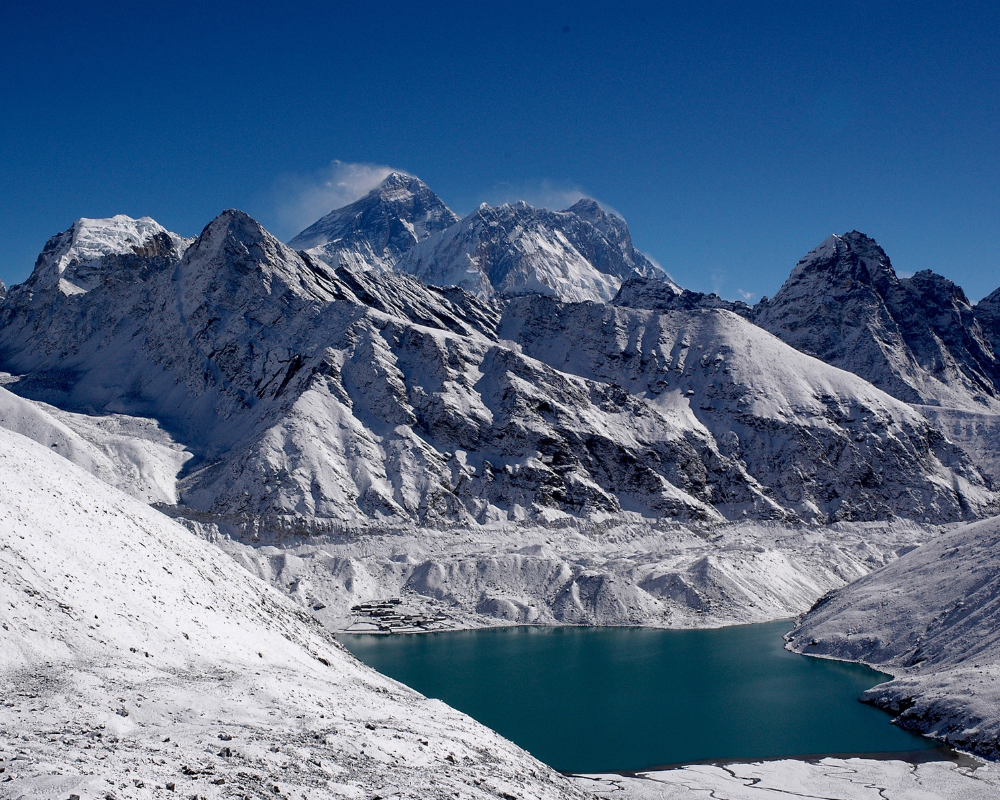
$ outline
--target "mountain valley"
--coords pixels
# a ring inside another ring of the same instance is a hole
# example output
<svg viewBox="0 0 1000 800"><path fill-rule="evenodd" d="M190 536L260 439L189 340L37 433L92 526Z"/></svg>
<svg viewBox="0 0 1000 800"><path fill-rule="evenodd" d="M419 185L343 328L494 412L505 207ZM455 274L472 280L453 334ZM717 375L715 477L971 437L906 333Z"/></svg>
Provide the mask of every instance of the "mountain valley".
<svg viewBox="0 0 1000 800"><path fill-rule="evenodd" d="M807 655L863 661L895 676L866 697L917 729L996 759L996 590L1000 548L1000 289L974 305L954 283L929 271L900 279L878 243L857 231L829 237L800 261L778 293L754 306L684 290L634 246L625 221L588 199L556 212L519 203L480 207L462 219L417 178L394 172L369 194L323 217L285 245L244 212L227 209L191 239L171 233L149 218L82 219L47 242L26 282L0 290L0 513L7 601L1 667L27 690L2 711L6 731L43 704L33 731L7 739L0 754L24 797L79 790L98 797L96 774L114 774L117 796L145 796L135 782L164 786L195 780L206 798L238 791L314 797L358 787L387 798L396 780L415 796L584 796L584 781L568 782L485 728L366 669L337 646L331 633L445 630L519 624L708 627L802 617L788 646ZM59 736L93 746L72 780L52 782L39 764L59 762ZM163 763L168 735L193 773L177 778ZM122 604L106 591L117 581L136 604ZM194 706L216 709L211 724L194 715ZM83 709L64 724L71 696ZM219 675L225 694L210 700Z"/></svg>

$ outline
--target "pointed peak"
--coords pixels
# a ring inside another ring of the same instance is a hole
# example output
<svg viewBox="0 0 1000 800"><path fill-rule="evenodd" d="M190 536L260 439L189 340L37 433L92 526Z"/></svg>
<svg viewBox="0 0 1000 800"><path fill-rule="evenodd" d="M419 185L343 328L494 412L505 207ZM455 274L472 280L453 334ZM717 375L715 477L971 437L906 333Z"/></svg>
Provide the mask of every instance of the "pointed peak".
<svg viewBox="0 0 1000 800"><path fill-rule="evenodd" d="M203 230L194 244L192 248L203 250L220 246L224 240L234 240L247 244L265 241L277 241L260 223L245 212L237 209L226 209L210 222Z"/></svg>
<svg viewBox="0 0 1000 800"><path fill-rule="evenodd" d="M603 219L609 216L603 207L595 200L587 197L583 197L570 207L564 210L564 213L573 213L588 221L596 219Z"/></svg>
<svg viewBox="0 0 1000 800"><path fill-rule="evenodd" d="M223 211L206 226L205 230L222 225L240 228L245 227L258 228L263 229L257 221L248 214L238 209L231 208Z"/></svg>
<svg viewBox="0 0 1000 800"><path fill-rule="evenodd" d="M561 213L571 213L598 229L602 234L630 238L626 221L616 212L607 209L594 199L585 197Z"/></svg>
<svg viewBox="0 0 1000 800"><path fill-rule="evenodd" d="M251 216L240 210L227 209L209 223L181 261L179 272L185 308L196 308L211 293L235 298L234 303L288 292L313 299L323 297L323 292L317 290L313 271L294 250L282 243Z"/></svg>
<svg viewBox="0 0 1000 800"><path fill-rule="evenodd" d="M379 185L378 189L388 189L400 187L427 187L420 179L400 171L392 171L383 179Z"/></svg>
<svg viewBox="0 0 1000 800"><path fill-rule="evenodd" d="M793 280L812 273L848 274L862 283L880 286L885 283L898 281L887 254L875 240L866 234L855 230L842 234L832 234L798 261L789 280Z"/></svg>
<svg viewBox="0 0 1000 800"><path fill-rule="evenodd" d="M429 187L416 177L395 170L385 177L380 184L363 197L346 206L333 210L290 240L289 245L298 250L308 250L325 262L336 267L344 260L379 268L390 266L416 243L460 220Z"/></svg>

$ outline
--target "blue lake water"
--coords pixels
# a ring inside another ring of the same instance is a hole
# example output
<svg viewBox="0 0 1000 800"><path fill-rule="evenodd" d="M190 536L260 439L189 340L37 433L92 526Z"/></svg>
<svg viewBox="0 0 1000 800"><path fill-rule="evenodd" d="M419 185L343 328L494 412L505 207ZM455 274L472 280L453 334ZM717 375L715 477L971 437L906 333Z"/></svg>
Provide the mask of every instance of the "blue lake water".
<svg viewBox="0 0 1000 800"><path fill-rule="evenodd" d="M857 701L861 693L889 677L862 666L804 657L783 649L783 635L792 625L783 621L713 630L673 631L630 628L519 628L393 636L338 635L338 639L362 661L430 697L441 699L509 738L555 769L566 772L631 771L662 765L726 759L732 760L814 755L903 753L934 748L936 743L891 725L889 715Z"/></svg>

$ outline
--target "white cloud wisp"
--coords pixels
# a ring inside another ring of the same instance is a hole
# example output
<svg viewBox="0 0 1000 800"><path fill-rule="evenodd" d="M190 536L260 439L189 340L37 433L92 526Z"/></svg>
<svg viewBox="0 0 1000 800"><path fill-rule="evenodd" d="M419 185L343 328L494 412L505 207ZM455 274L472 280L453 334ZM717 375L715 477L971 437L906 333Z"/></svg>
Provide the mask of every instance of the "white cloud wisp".
<svg viewBox="0 0 1000 800"><path fill-rule="evenodd" d="M308 176L296 175L286 175L278 180L275 193L277 218L286 237L290 238L333 210L352 203L374 189L393 171L404 172L384 165L344 162L335 159L327 168Z"/></svg>

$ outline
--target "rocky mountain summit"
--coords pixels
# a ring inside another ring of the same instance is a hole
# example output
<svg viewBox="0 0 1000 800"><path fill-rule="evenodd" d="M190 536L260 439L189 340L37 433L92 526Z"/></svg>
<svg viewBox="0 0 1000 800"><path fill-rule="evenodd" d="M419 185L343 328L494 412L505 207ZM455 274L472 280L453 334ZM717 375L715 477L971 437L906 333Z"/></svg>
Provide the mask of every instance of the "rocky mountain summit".
<svg viewBox="0 0 1000 800"><path fill-rule="evenodd" d="M564 300L606 302L613 297L622 281L634 276L658 278L674 291L680 291L661 270L634 247L625 220L604 210L595 200L583 199L561 213L536 209L522 202L494 207L484 204L462 221L419 179L393 172L372 192L348 206L333 211L291 240L288 244L336 267L343 265L361 269L395 270L417 276L431 286L458 286L481 297L534 293L550 294Z"/></svg>
<svg viewBox="0 0 1000 800"><path fill-rule="evenodd" d="M679 291L662 270L634 248L624 220L603 210L595 201L583 199L565 211L538 210L523 202L492 207L484 204L466 218L416 246L397 267L433 285L456 285L483 297L543 294L571 302L585 301L608 302L613 298L622 282L632 276L658 278L671 288Z"/></svg>
<svg viewBox="0 0 1000 800"><path fill-rule="evenodd" d="M961 287L928 270L900 280L883 249L871 238L855 230L842 236L833 235L800 260L775 297L762 300L754 310L754 322L799 350L854 373L905 402L983 411L992 409L1000 393L1000 371L993 345Z"/></svg>
<svg viewBox="0 0 1000 800"><path fill-rule="evenodd" d="M177 259L192 241L169 232L149 217L134 220L122 214L109 219L79 219L71 228L51 238L39 256L31 277L21 291L44 291L55 285L63 295L82 294L105 282L123 280L130 282L143 279L148 271L157 269Z"/></svg>
<svg viewBox="0 0 1000 800"><path fill-rule="evenodd" d="M725 309L753 321L753 308L744 302L724 300L715 294L708 294L683 290L678 291L670 284L660 280L634 276L625 281L611 302L611 305L656 311L692 311L698 309Z"/></svg>
<svg viewBox="0 0 1000 800"><path fill-rule="evenodd" d="M457 288L439 290L397 271L377 274L291 250L241 211L226 211L190 243L149 222L118 218L75 228L50 240L32 276L0 305L0 367L13 374L9 390L69 411L150 418L191 454L177 483L181 507L258 527L362 525L378 521L466 524L629 514L641 519L712 520L754 518L819 521L903 517L941 522L981 516L996 503L993 492L967 457L913 410L857 377L810 359L721 306L658 311L590 303L566 303L542 294L480 299ZM63 252L81 229L100 230L103 244L74 259ZM615 220L584 203L577 209L620 238ZM559 212L560 225L599 229L576 213Z"/></svg>
<svg viewBox="0 0 1000 800"><path fill-rule="evenodd" d="M415 244L457 222L459 218L420 179L393 171L379 186L357 201L331 212L303 231L288 243L296 250L305 250L334 267L345 265L363 269L392 269Z"/></svg>

